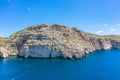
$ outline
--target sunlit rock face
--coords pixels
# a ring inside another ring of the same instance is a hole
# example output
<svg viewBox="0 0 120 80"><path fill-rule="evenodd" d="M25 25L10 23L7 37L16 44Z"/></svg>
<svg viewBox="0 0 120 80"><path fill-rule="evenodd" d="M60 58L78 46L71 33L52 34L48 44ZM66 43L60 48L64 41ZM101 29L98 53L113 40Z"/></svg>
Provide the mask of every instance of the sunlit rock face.
<svg viewBox="0 0 120 80"><path fill-rule="evenodd" d="M51 51L50 48L46 47L48 46L43 46L37 45L39 46L33 45L31 46L30 46L27 48L25 48L22 50L21 51L19 54L19 56L22 56L26 58L32 57L39 58L45 58L54 57L52 58L56 57L59 57L61 54L58 52L54 50L55 51Z"/></svg>
<svg viewBox="0 0 120 80"><path fill-rule="evenodd" d="M4 48L2 47L0 47L0 57L5 58L7 58L9 56L10 52Z"/></svg>
<svg viewBox="0 0 120 80"><path fill-rule="evenodd" d="M41 25L37 25L29 27L28 28L18 32L11 35L6 42L8 48L7 50L11 52L7 55L16 55L20 57L30 58L28 57L37 58L71 58L69 59L76 58L80 58L87 54L96 50L98 50L105 49L103 50L114 48L120 48L120 36L100 36L84 32L84 31L79 30L75 28L70 28L64 25L54 24L55 25L47 24L43 24ZM4 55L4 52L2 52L1 55L1 57L3 53Z"/></svg>

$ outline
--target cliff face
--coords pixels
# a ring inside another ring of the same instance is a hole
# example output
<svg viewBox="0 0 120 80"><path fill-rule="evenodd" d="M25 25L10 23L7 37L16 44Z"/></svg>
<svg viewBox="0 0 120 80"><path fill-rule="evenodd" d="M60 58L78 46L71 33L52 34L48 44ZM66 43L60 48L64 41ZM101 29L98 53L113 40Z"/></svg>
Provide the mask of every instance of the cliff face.
<svg viewBox="0 0 120 80"><path fill-rule="evenodd" d="M44 24L40 25L32 26L28 28L16 33L11 35L7 41L6 42L7 46L6 50L7 48L8 53L6 53L7 56L12 55L16 55L20 57L24 57L29 58L29 57L40 58L55 58L59 57L64 58L80 58L87 54L96 50L107 49L116 48L120 49L120 36L100 36L92 34L87 33L83 31L79 30L75 28L70 28L66 26L62 25L56 25L58 24L53 25L47 24ZM3 51L1 54L0 52L0 56L5 54ZM3 55L2 57L4 57Z"/></svg>
<svg viewBox="0 0 120 80"><path fill-rule="evenodd" d="M7 49L5 42L6 40L4 38L0 37L0 57L7 58L8 57L10 53Z"/></svg>

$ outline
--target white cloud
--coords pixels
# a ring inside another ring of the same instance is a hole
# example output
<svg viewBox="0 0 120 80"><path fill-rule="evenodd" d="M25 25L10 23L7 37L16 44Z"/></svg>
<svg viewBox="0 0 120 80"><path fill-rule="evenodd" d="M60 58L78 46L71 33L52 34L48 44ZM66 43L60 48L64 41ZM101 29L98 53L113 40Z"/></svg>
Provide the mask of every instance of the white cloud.
<svg viewBox="0 0 120 80"><path fill-rule="evenodd" d="M29 6L25 7L27 8L27 11L33 12L32 13L36 11L36 8L34 8Z"/></svg>
<svg viewBox="0 0 120 80"><path fill-rule="evenodd" d="M96 30L96 34L101 35L109 35L113 34L116 35L120 35L120 23L116 23L118 24L98 24L96 25L100 28L99 29L97 32Z"/></svg>
<svg viewBox="0 0 120 80"><path fill-rule="evenodd" d="M100 34L104 32L105 31L100 30L96 32L96 34Z"/></svg>
<svg viewBox="0 0 120 80"><path fill-rule="evenodd" d="M120 27L120 24L116 24L117 27Z"/></svg>
<svg viewBox="0 0 120 80"><path fill-rule="evenodd" d="M12 2L12 0L7 0L8 2Z"/></svg>
<svg viewBox="0 0 120 80"><path fill-rule="evenodd" d="M102 24L107 27L110 25L106 24Z"/></svg>
<svg viewBox="0 0 120 80"><path fill-rule="evenodd" d="M116 30L113 28L112 27L109 31L111 32L115 32Z"/></svg>
<svg viewBox="0 0 120 80"><path fill-rule="evenodd" d="M28 6L27 9L29 11L32 9Z"/></svg>

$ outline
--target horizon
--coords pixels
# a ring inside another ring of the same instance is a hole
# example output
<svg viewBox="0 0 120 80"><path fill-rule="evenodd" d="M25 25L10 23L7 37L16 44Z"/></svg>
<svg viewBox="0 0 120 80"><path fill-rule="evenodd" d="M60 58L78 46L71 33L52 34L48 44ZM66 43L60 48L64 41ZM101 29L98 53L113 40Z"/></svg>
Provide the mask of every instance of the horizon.
<svg viewBox="0 0 120 80"><path fill-rule="evenodd" d="M75 0L77 1L71 0L28 0L0 0L0 12L1 10L0 17L0 36L5 37L7 37L13 33L26 28L32 25L43 24L62 24L70 27L74 27L80 30L82 30L89 33L100 35L120 35L120 31L119 33L120 27L120 10L120 1L118 0L105 0L107 1L101 0L102 1L96 0Z"/></svg>

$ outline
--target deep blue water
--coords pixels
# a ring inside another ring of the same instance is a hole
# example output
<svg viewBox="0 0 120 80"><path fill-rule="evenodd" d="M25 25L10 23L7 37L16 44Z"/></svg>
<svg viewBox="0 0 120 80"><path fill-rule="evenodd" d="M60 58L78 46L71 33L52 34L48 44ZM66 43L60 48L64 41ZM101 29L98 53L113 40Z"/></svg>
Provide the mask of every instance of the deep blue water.
<svg viewBox="0 0 120 80"><path fill-rule="evenodd" d="M7 59L0 59L0 80L120 80L120 50L118 50L112 49L114 50L101 51L97 51L92 53L81 59L76 60L72 60L56 59L20 59L13 57L11 57Z"/></svg>

